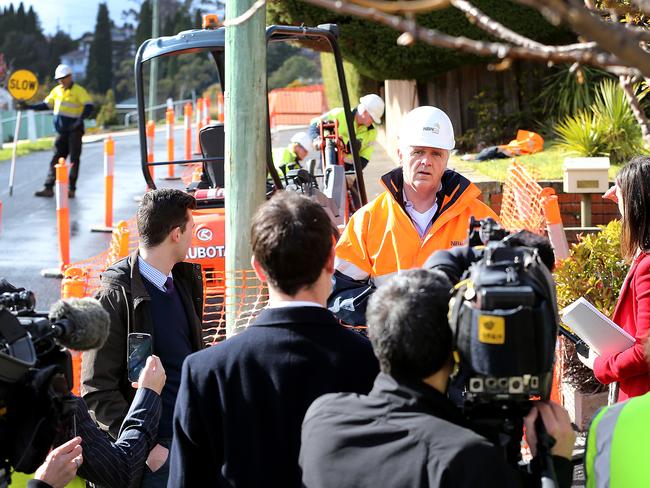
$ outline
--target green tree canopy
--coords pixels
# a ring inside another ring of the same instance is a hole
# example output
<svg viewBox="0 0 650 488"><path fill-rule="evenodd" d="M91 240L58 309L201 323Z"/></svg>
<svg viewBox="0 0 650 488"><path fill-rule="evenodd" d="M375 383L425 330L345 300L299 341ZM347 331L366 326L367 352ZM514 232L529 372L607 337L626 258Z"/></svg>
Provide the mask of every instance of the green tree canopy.
<svg viewBox="0 0 650 488"><path fill-rule="evenodd" d="M103 93L112 88L113 80L112 46L111 25L108 9L106 3L102 3L99 5L93 41L90 47L88 64L86 75L86 85L92 90Z"/></svg>
<svg viewBox="0 0 650 488"><path fill-rule="evenodd" d="M313 26L324 23L337 23L340 29L340 46L343 56L355 65L361 74L377 80L390 79L404 79L427 80L435 76L464 65L485 62L487 59L455 51L436 48L420 43L408 47L397 46L396 41L399 33L391 28L360 18L338 15L334 12L309 5L299 0L278 0L267 3L267 16L270 23ZM515 31L540 42L559 44L572 41L574 37L570 32L553 27L535 10L514 3L508 0L474 0L474 4L493 18ZM464 36L476 39L490 39L489 35L469 22L462 12L453 7L417 15L417 23L425 27L434 28L453 36Z"/></svg>

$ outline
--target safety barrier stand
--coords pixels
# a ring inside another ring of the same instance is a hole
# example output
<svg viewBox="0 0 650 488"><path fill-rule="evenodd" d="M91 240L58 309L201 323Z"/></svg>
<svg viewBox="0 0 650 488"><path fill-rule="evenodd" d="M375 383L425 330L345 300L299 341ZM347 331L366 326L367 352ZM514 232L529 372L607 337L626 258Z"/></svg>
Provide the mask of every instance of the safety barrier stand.
<svg viewBox="0 0 650 488"><path fill-rule="evenodd" d="M192 150L191 146L192 142L192 104L188 102L184 105L184 124L185 146L184 148L185 152L184 159L188 160L192 159Z"/></svg>
<svg viewBox="0 0 650 488"><path fill-rule="evenodd" d="M203 114L204 124L202 125L206 126L210 124L211 122L210 112L211 102L209 97L204 98L204 112Z"/></svg>
<svg viewBox="0 0 650 488"><path fill-rule="evenodd" d="M72 266L68 268L64 271L63 278L61 285L61 299L79 298L87 297L87 292L88 274L86 269ZM80 395L80 379L82 355L81 351L69 350L72 360L73 386L72 392L76 395Z"/></svg>
<svg viewBox="0 0 650 488"><path fill-rule="evenodd" d="M219 93L217 98L218 104L217 103L218 115L218 121L222 123L223 123L225 119L225 115L224 108L225 106L224 101L224 97L223 93Z"/></svg>
<svg viewBox="0 0 650 488"><path fill-rule="evenodd" d="M60 264L58 268L44 269L40 272L43 277L63 278L63 271L70 263L70 230L68 200L68 169L64 158L60 158L59 163L55 165L56 177L55 185L57 222L58 236L60 259Z"/></svg>
<svg viewBox="0 0 650 488"><path fill-rule="evenodd" d="M113 232L113 208L114 186L114 142L111 136L108 136L104 141L104 169L105 191L105 206L104 225L91 227L91 231L96 232Z"/></svg>
<svg viewBox="0 0 650 488"><path fill-rule="evenodd" d="M173 108L168 108L166 112L166 128L167 150L167 160L172 163L175 159L174 136L174 131L175 113ZM161 179L168 180L176 180L181 179L175 175L175 164L170 164L167 166L168 172L167 176Z"/></svg>
<svg viewBox="0 0 650 488"><path fill-rule="evenodd" d="M201 155L201 149L199 135L200 131L202 127L203 107L203 98L197 98L196 105L196 143L194 151L194 155Z"/></svg>
<svg viewBox="0 0 650 488"><path fill-rule="evenodd" d="M558 199L553 188L547 187L542 190L540 197L542 202L549 240L550 240L555 253L556 263L569 257L570 252L562 221Z"/></svg>
<svg viewBox="0 0 650 488"><path fill-rule="evenodd" d="M110 246L107 258L106 267L110 266L117 261L129 255L129 248L130 232L128 222L120 220L114 229Z"/></svg>
<svg viewBox="0 0 650 488"><path fill-rule="evenodd" d="M147 147L147 162L151 163L154 162L154 153L155 131L155 123L153 120L149 120L146 127ZM155 178L155 171L154 166L149 166L149 173L153 181Z"/></svg>

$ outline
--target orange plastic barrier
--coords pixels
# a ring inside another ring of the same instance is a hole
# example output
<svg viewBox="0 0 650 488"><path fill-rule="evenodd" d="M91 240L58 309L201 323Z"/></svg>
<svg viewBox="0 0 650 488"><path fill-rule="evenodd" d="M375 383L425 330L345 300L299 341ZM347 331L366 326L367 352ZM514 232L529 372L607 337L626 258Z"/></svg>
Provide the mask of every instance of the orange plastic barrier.
<svg viewBox="0 0 650 488"><path fill-rule="evenodd" d="M149 120L146 127L147 147L147 162L151 163L155 161L154 156L155 129L155 123L153 120ZM152 179L155 179L155 167L150 165L149 172Z"/></svg>
<svg viewBox="0 0 650 488"><path fill-rule="evenodd" d="M204 104L202 98L197 98L196 103L196 140L194 154L201 155L201 151L199 135L201 129L203 125L203 108Z"/></svg>
<svg viewBox="0 0 650 488"><path fill-rule="evenodd" d="M544 236L546 228L542 202L542 188L521 164L513 159L503 186L503 195L500 218L505 228L509 230L519 230L524 229Z"/></svg>
<svg viewBox="0 0 650 488"><path fill-rule="evenodd" d="M531 131L523 130L518 130L516 138L505 145L501 145L498 147L511 153L510 154L518 156L523 155L532 154L543 150L544 140L540 135Z"/></svg>
<svg viewBox="0 0 650 488"><path fill-rule="evenodd" d="M166 130L167 152L167 161L175 161L174 148L174 126L175 114L173 108L168 108L166 112ZM168 170L168 174L167 179L175 179L175 172L173 163L167 166Z"/></svg>
<svg viewBox="0 0 650 488"><path fill-rule="evenodd" d="M114 182L114 142L110 135L108 136L104 143L104 165L105 187L105 216L104 223L107 228L111 228L113 223L113 204Z"/></svg>
<svg viewBox="0 0 650 488"><path fill-rule="evenodd" d="M225 119L225 108L224 97L223 93L219 93L217 97L217 101L218 121L222 123L223 123Z"/></svg>
<svg viewBox="0 0 650 488"><path fill-rule="evenodd" d="M286 88L272 90L269 94L269 109L271 128L280 125L302 125L309 124L312 118L316 117L327 111L327 103L324 91L323 85L313 85L304 87Z"/></svg>
<svg viewBox="0 0 650 488"><path fill-rule="evenodd" d="M210 110L211 106L211 101L209 97L205 97L204 100L203 108L204 108L203 118L204 122L203 125L206 126L210 124L211 122Z"/></svg>
<svg viewBox="0 0 650 488"><path fill-rule="evenodd" d="M184 159L189 160L192 158L192 152L191 148L192 140L192 122L192 104L188 102L184 106L184 133L185 137L184 139L185 145L184 149L185 151L184 155Z"/></svg>
<svg viewBox="0 0 650 488"><path fill-rule="evenodd" d="M55 165L56 177L55 185L56 195L56 203L57 223L60 258L60 267L63 271L70 263L70 229L69 218L68 195L68 177L67 166L64 158L60 158L59 163Z"/></svg>

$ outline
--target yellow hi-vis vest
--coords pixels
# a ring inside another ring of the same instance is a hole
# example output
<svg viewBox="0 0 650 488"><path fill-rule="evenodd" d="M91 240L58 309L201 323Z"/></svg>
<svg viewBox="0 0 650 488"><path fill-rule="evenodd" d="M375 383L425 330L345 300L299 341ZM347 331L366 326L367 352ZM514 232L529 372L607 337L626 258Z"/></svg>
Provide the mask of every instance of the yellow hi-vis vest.
<svg viewBox="0 0 650 488"><path fill-rule="evenodd" d="M76 118L80 117L86 104L92 103L91 98L85 89L74 82L67 90L61 84L54 87L45 99L44 102L53 109L54 115Z"/></svg>
<svg viewBox="0 0 650 488"><path fill-rule="evenodd" d="M359 156L369 161L374 151L374 142L377 136L377 131L373 124L369 127L357 124L354 115L352 116L356 138L360 141L361 145L359 152ZM338 120L339 126L339 135L346 146L349 144L350 137L345 115L344 109L339 107L331 110L319 117L312 119L311 124L316 123L321 120L325 121L330 120ZM351 159L351 157L346 159Z"/></svg>
<svg viewBox="0 0 650 488"><path fill-rule="evenodd" d="M480 190L466 178L452 170L446 170L441 180L442 188L438 193L438 210L428 231L421 238L414 224L402 206L403 175L400 167L381 177L386 188L384 192L353 214L337 244L335 269L353 280L362 281L367 280L376 286L383 284L396 272L421 267L433 252L463 244L467 238L469 218L483 219L489 217L499 220L494 211L480 200Z"/></svg>

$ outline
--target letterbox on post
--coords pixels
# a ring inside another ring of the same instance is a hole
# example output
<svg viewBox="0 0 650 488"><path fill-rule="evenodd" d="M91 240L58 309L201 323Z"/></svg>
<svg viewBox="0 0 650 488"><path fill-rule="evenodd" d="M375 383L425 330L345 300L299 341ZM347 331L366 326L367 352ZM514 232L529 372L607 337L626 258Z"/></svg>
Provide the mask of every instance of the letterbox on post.
<svg viewBox="0 0 650 488"><path fill-rule="evenodd" d="M563 191L566 193L580 193L582 197L581 200L581 227L591 227L591 194L598 193L605 193L609 187L609 178L608 173L610 166L610 162L608 157L575 157L571 158L565 158L563 166L564 177L563 180Z"/></svg>

